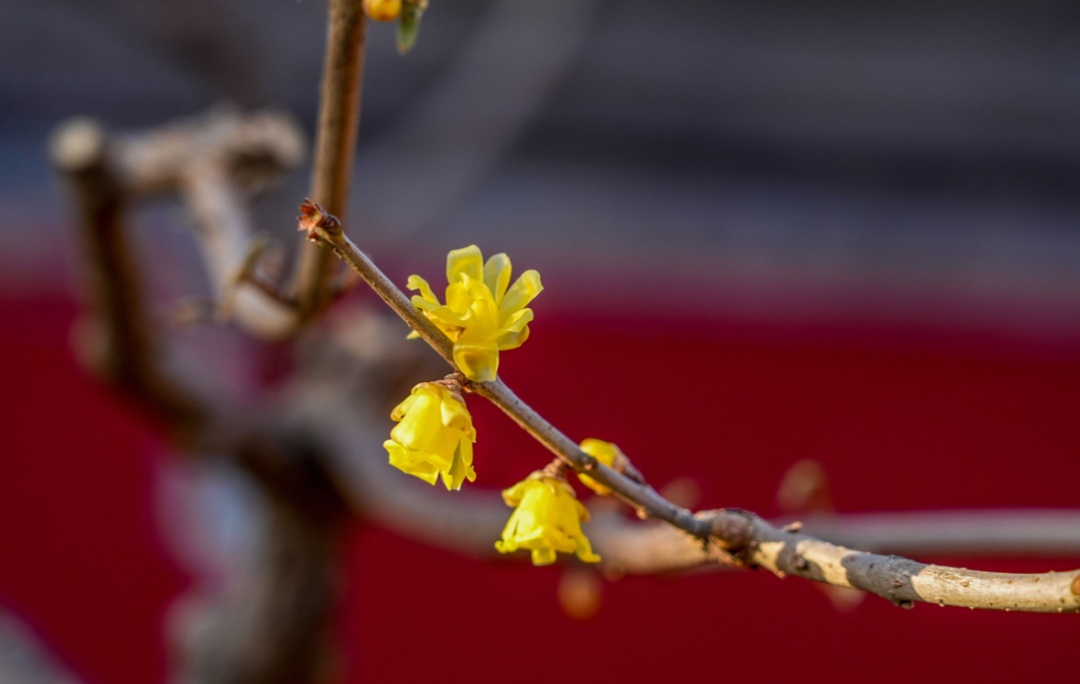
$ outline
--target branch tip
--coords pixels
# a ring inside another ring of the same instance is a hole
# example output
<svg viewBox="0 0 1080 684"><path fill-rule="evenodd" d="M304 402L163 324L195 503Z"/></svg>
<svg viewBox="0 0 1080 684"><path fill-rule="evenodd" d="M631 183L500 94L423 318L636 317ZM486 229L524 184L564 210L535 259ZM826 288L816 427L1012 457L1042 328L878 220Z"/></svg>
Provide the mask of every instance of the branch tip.
<svg viewBox="0 0 1080 684"><path fill-rule="evenodd" d="M334 216L307 197L300 206L300 215L298 219L298 231L307 232L307 239L322 245L331 245L344 235L341 222Z"/></svg>
<svg viewBox="0 0 1080 684"><path fill-rule="evenodd" d="M100 162L104 155L107 144L107 134L101 124L91 118L77 117L60 124L49 140L49 153L54 164L63 171L73 173L85 170Z"/></svg>

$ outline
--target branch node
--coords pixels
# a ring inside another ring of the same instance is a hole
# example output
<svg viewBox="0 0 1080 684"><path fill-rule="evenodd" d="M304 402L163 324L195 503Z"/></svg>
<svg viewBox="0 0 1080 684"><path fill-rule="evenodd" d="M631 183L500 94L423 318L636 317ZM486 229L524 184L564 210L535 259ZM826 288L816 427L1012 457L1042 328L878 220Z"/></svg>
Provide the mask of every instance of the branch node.
<svg viewBox="0 0 1080 684"><path fill-rule="evenodd" d="M561 458L557 457L540 471L545 477L549 477L565 481L568 468L567 465Z"/></svg>
<svg viewBox="0 0 1080 684"><path fill-rule="evenodd" d="M753 523L749 512L736 508L727 508L718 510L711 521L711 536L715 538L721 547L735 554L743 553L753 540Z"/></svg>
<svg viewBox="0 0 1080 684"><path fill-rule="evenodd" d="M807 571L810 567L810 562L802 555L797 553L792 556L791 564L794 569L801 572Z"/></svg>

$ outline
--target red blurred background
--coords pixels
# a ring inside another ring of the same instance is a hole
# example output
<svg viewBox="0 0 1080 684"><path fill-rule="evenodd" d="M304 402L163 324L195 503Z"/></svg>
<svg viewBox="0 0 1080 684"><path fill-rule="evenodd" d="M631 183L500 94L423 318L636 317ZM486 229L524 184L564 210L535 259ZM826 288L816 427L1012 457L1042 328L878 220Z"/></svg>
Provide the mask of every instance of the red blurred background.
<svg viewBox="0 0 1080 684"><path fill-rule="evenodd" d="M617 441L658 485L688 475L701 487L702 507L739 506L774 515L776 485L794 459L816 458L826 465L836 505L844 512L970 507L1074 507L1077 467L1074 433L1080 383L1080 339L1049 345L935 331L846 324L770 325L731 318L670 317L659 311L561 318L538 302L541 318L528 345L506 359L503 375L520 393L572 436L600 435ZM824 681L840 676L871 676L880 681L1012 681L1021 672L1035 681L1068 681L1074 670L1075 616L989 613L922 605L905 612L876 597L839 611L814 584L753 572L628 579L603 584L600 612L581 622L563 614L556 593L562 569L466 559L357 523L342 567L348 587L340 634L347 682L452 680L546 682L555 677L578 681L714 680L717 676ZM165 547L153 498L167 456L164 449L127 409L75 367L66 343L75 308L61 298L29 298L1 304L6 327L0 346L7 451L0 472L0 601L24 620L69 668L89 682L152 682L166 679L162 617L192 580ZM478 431L477 468L484 486L508 484L546 460L545 453L489 406L472 401ZM1071 569L1076 558L958 561L983 569L1035 571ZM552 382L553 368L571 383Z"/></svg>

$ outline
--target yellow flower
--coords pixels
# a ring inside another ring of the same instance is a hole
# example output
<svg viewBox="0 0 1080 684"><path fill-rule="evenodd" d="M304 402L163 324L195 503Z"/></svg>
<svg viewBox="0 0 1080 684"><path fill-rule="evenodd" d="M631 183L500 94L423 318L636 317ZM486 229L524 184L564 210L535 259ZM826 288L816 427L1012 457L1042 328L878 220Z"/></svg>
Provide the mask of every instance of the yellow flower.
<svg viewBox="0 0 1080 684"><path fill-rule="evenodd" d="M391 418L397 422L384 446L388 451L390 464L433 485L439 476L448 490L458 490L466 479L471 482L477 479L473 464L473 444L477 439L469 412L458 394L442 384L426 382L416 385L408 398L392 410Z"/></svg>
<svg viewBox="0 0 1080 684"><path fill-rule="evenodd" d="M601 558L593 553L590 542L581 530L581 522L589 519L588 509L577 500L572 488L563 479L547 476L538 471L501 493L507 505L515 508L495 546L500 553L508 553L521 549L530 549L533 564L538 566L554 563L557 552L575 553L582 562L597 563Z"/></svg>
<svg viewBox="0 0 1080 684"><path fill-rule="evenodd" d="M400 16L402 9L402 0L363 0L362 6L365 14L372 19L376 21L385 22L395 20Z"/></svg>
<svg viewBox="0 0 1080 684"><path fill-rule="evenodd" d="M503 253L494 255L484 263L481 251L474 244L467 247L449 252L447 259L446 305L441 304L427 281L417 275L410 275L406 286L411 290L419 290L420 294L412 296L412 303L452 340L454 360L463 374L472 381L493 381L497 374L500 350L514 349L524 343L529 334L528 324L533 318L533 311L526 307L543 289L538 271L527 270L510 286L512 269L510 259Z"/></svg>
<svg viewBox="0 0 1080 684"><path fill-rule="evenodd" d="M587 438L580 443L580 448L586 453L592 456L598 461L609 467L618 468L629 461L617 445L599 439ZM579 473L578 475L580 482L600 495L607 495L611 493L611 489L597 482L590 477Z"/></svg>

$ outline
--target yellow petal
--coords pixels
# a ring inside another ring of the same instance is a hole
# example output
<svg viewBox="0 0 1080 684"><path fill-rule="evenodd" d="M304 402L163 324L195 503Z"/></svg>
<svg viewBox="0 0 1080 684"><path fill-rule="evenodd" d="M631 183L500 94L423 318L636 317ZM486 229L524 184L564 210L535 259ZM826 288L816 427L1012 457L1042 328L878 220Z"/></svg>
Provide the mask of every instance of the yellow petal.
<svg viewBox="0 0 1080 684"><path fill-rule="evenodd" d="M506 333L499 337L497 341L497 345L500 350L510 350L521 346L529 338L530 332L529 328L525 327L519 332L514 332Z"/></svg>
<svg viewBox="0 0 1080 684"><path fill-rule="evenodd" d="M453 355L455 362L463 374L470 380L478 382L489 382L494 381L497 375L499 356L498 348L494 343L472 342L465 342L459 341L454 344Z"/></svg>
<svg viewBox="0 0 1080 684"><path fill-rule="evenodd" d="M438 477L438 471L428 463L410 458L410 452L399 444L391 440L386 440L384 445L389 455L389 463L406 473L417 477L433 485Z"/></svg>
<svg viewBox="0 0 1080 684"><path fill-rule="evenodd" d="M474 481L476 476L471 464L471 453L467 461L464 452L465 446L468 442L462 441L455 452L452 463L449 469L442 472L442 476L443 482L447 489L452 491L459 490L462 484L465 480ZM471 444L468 449L471 451Z"/></svg>
<svg viewBox="0 0 1080 684"><path fill-rule="evenodd" d="M507 506L516 507L520 502L522 500L525 481L522 481L509 488L503 490L501 494L503 499Z"/></svg>
<svg viewBox="0 0 1080 684"><path fill-rule="evenodd" d="M467 432L472 430L472 426L471 417L465 405L459 400L451 394L449 390L443 390L439 405L440 411L440 417L442 425L460 432Z"/></svg>
<svg viewBox="0 0 1080 684"><path fill-rule="evenodd" d="M543 289L539 273L535 270L530 269L522 274L510 288L499 305L503 317L507 318L515 312L527 306Z"/></svg>
<svg viewBox="0 0 1080 684"><path fill-rule="evenodd" d="M542 566L549 565L555 562L556 558L556 554L555 551L549 548L538 548L531 551L531 559L534 566Z"/></svg>
<svg viewBox="0 0 1080 684"><path fill-rule="evenodd" d="M502 321L499 309L486 286L480 286L473 293L469 307L469 313L465 324L466 328L463 332L461 337L465 339L485 341L493 341L498 334Z"/></svg>
<svg viewBox="0 0 1080 684"><path fill-rule="evenodd" d="M463 274L478 282L483 282L483 260L481 252L476 245L471 245L464 248L450 251L447 258L447 278L448 284L453 285L461 280Z"/></svg>
<svg viewBox="0 0 1080 684"><path fill-rule="evenodd" d="M396 422L401 420L410 408L416 401L415 388L413 394L412 394L396 406L391 413L391 419Z"/></svg>
<svg viewBox="0 0 1080 684"><path fill-rule="evenodd" d="M590 541L583 533L578 539L578 545L575 553L579 560L588 563L597 563L601 561L601 557L593 552Z"/></svg>
<svg viewBox="0 0 1080 684"><path fill-rule="evenodd" d="M573 502L575 504L578 524L580 529L580 523L589 521L591 517L590 513L587 507L575 498Z"/></svg>
<svg viewBox="0 0 1080 684"><path fill-rule="evenodd" d="M446 290L446 298L447 302L446 306L458 315L464 320L470 309L472 303L475 298L475 286L470 287L470 285L477 282L467 278L463 278L460 280L449 284Z"/></svg>
<svg viewBox="0 0 1080 684"><path fill-rule="evenodd" d="M427 390L421 389L414 394L415 399L397 425L391 430L391 439L413 450L423 449L436 440L439 432L443 427L440 420L439 399Z"/></svg>
<svg viewBox="0 0 1080 684"><path fill-rule="evenodd" d="M422 299L435 304L440 303L427 281L423 278L417 275L410 275L407 281L407 288L410 290L419 290Z"/></svg>
<svg viewBox="0 0 1080 684"><path fill-rule="evenodd" d="M518 311L513 314L503 322L502 329L509 332L520 332L525 329L528 323L532 321L534 316L532 309L525 308Z"/></svg>
<svg viewBox="0 0 1080 684"><path fill-rule="evenodd" d="M507 290L512 272L512 267L509 257L504 253L499 253L489 258L485 264L484 271L484 282L491 292L496 304L500 304Z"/></svg>

